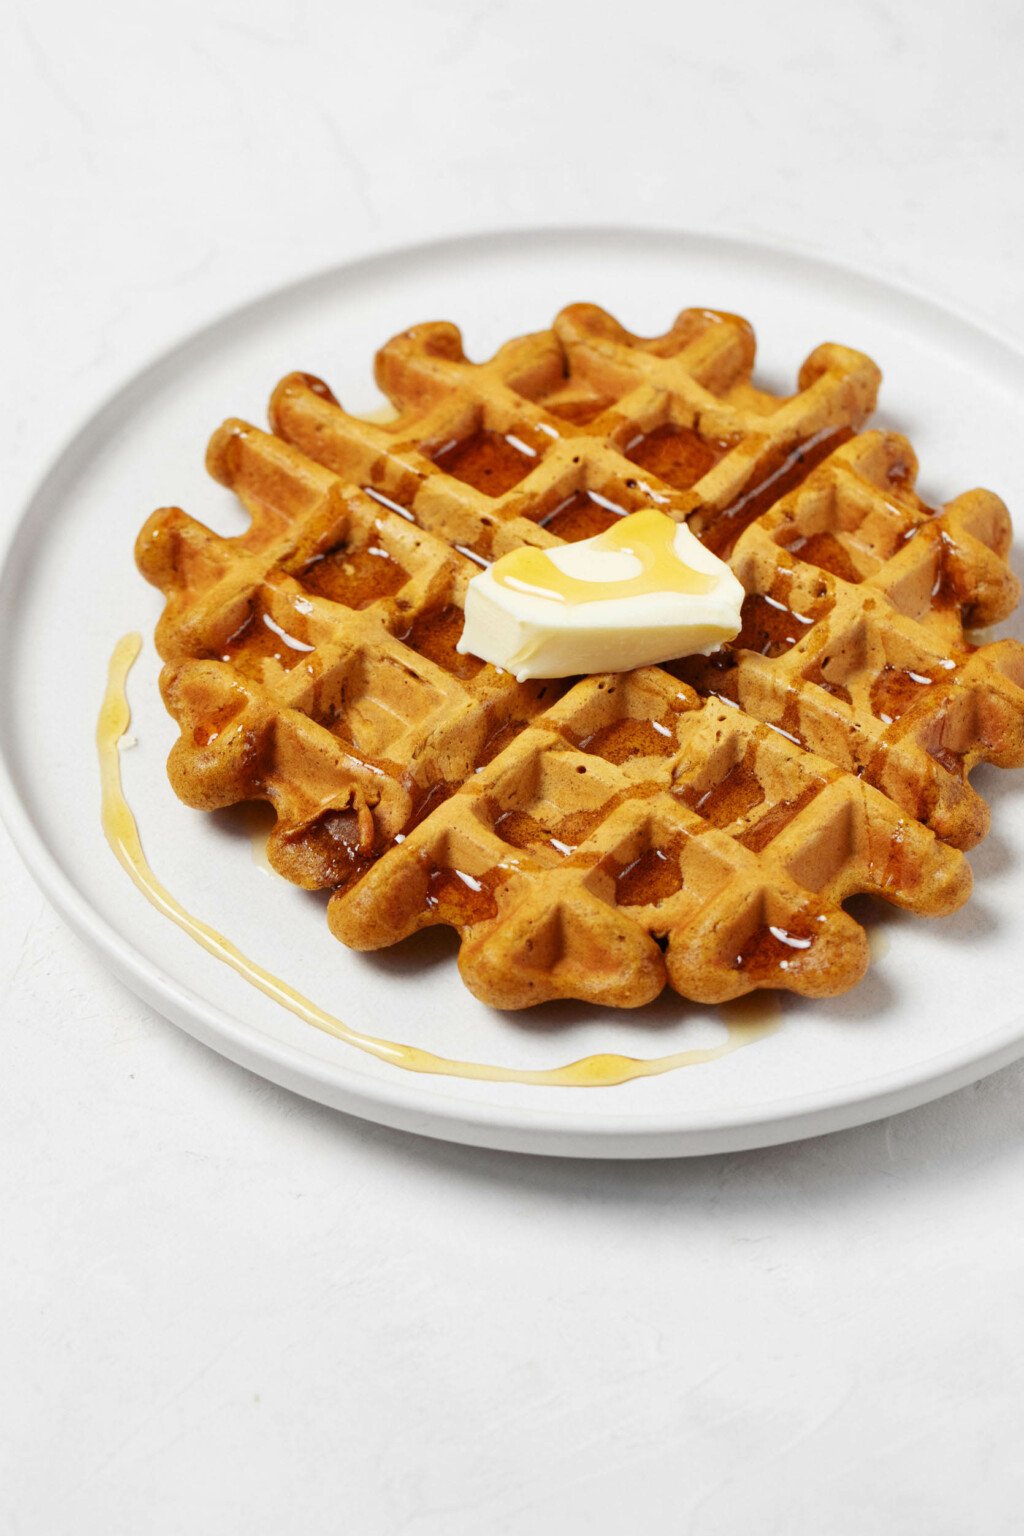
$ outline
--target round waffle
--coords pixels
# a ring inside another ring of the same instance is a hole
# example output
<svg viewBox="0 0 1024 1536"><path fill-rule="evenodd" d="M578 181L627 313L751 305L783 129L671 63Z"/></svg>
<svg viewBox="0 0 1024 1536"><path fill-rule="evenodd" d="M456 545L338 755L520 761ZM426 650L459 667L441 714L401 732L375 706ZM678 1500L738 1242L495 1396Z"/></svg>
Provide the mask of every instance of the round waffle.
<svg viewBox="0 0 1024 1536"><path fill-rule="evenodd" d="M216 431L207 456L211 474L238 493L252 520L240 538L222 539L175 507L154 513L138 538L139 567L168 598L157 632L165 702L182 730L168 766L176 792L206 810L259 797L278 815L267 849L275 869L307 888L330 888L329 923L339 938L358 949L385 946L428 924L447 923L461 933L460 971L476 995L501 1008L569 996L623 1007L647 1003L667 982L688 998L717 1003L763 986L828 996L854 985L868 965L866 934L841 903L864 891L926 916L950 912L968 896L971 875L961 852L985 833L988 810L967 781L975 762L1024 763L1024 648L1008 641L975 647L963 630L1005 618L1020 594L1006 563L1010 522L998 497L974 490L935 513L914 495L915 457L899 435L860 431L875 402L880 374L864 354L826 343L804 362L794 395L778 398L752 386L753 332L737 316L687 309L663 337L639 339L594 305L571 305L548 331L510 341L486 364L467 362L456 327L430 323L401 334L377 354L377 380L399 414L387 426L347 414L321 380L293 373L273 392L270 434L233 420ZM715 656L617 675L523 685L457 650L467 580L505 549L590 537L627 512L652 505L672 514L730 562L747 591L740 636Z"/></svg>

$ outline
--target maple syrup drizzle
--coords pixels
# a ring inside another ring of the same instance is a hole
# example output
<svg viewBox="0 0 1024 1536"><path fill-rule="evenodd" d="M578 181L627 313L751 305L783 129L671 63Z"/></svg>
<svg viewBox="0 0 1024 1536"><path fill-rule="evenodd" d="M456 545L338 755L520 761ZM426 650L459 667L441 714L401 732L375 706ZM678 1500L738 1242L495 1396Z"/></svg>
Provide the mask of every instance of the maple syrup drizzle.
<svg viewBox="0 0 1024 1536"><path fill-rule="evenodd" d="M680 859L682 840L679 836L665 838L661 845L653 845L640 852L630 861L613 869L616 904L620 906L646 906L666 900L682 888L683 882Z"/></svg>
<svg viewBox="0 0 1024 1536"><path fill-rule="evenodd" d="M826 428L787 450L777 447L756 467L747 483L734 500L719 512L706 511L707 524L699 533L702 542L715 553L724 558L748 526L767 509L806 479L812 470L835 449L853 437L852 429L844 426Z"/></svg>
<svg viewBox="0 0 1024 1536"><path fill-rule="evenodd" d="M398 591L409 579L408 573L380 544L370 544L361 549L353 549L344 542L310 558L298 573L298 578L307 590L353 609L361 609Z"/></svg>
<svg viewBox="0 0 1024 1536"><path fill-rule="evenodd" d="M675 426L669 423L656 428L648 434L640 434L625 445L624 454L633 462L649 470L661 480L677 489L686 490L699 481L734 445L734 440L719 438L705 439L692 428Z"/></svg>
<svg viewBox="0 0 1024 1536"><path fill-rule="evenodd" d="M755 978L767 979L792 966L800 953L809 951L813 947L815 931L807 922L791 922L787 928L777 924L762 923L747 940L737 954L734 961L736 968Z"/></svg>
<svg viewBox="0 0 1024 1536"><path fill-rule="evenodd" d="M589 733L582 734L567 726L562 726L562 734L576 750L599 756L617 767L635 758L670 755L677 750L678 744L674 727L670 719L640 719L624 716Z"/></svg>
<svg viewBox="0 0 1024 1536"><path fill-rule="evenodd" d="M760 852L784 830L791 822L817 795L824 785L820 783L812 783L805 786L796 797L779 801L772 805L754 824L738 835L737 841L754 852Z"/></svg>
<svg viewBox="0 0 1024 1536"><path fill-rule="evenodd" d="M804 672L805 679L814 684L851 707L853 703L852 694L846 684L828 675L826 669L834 658L826 656L815 661Z"/></svg>
<svg viewBox="0 0 1024 1536"><path fill-rule="evenodd" d="M361 485L361 490L369 497L387 510L418 526L418 521L413 511L408 507L389 497L369 484Z"/></svg>
<svg viewBox="0 0 1024 1536"><path fill-rule="evenodd" d="M831 531L825 530L795 539L786 546L788 553L797 556L803 562L818 567L851 584L859 584L862 578L847 549Z"/></svg>
<svg viewBox="0 0 1024 1536"><path fill-rule="evenodd" d="M492 816L492 829L503 841L513 847L528 850L549 846L563 858L571 856L610 812L610 802L591 810L581 810L564 815L550 830L527 812L514 807L503 810L495 806L489 806Z"/></svg>
<svg viewBox="0 0 1024 1536"><path fill-rule="evenodd" d="M98 718L96 735L101 781L101 817L104 834L118 862L150 903L211 955L225 963L258 990L304 1022L380 1060L409 1071L468 1079L559 1087L607 1087L713 1061L775 1032L781 1025L781 1008L773 995L742 999L719 1010L727 1029L727 1038L717 1045L680 1051L654 1058L638 1058L604 1052L548 1069L520 1069L443 1057L417 1047L364 1033L342 1022L242 953L230 940L186 910L160 882L145 857L136 821L123 792L119 744L131 722L126 690L127 677L141 650L141 636L130 632L117 643L110 661L105 695Z"/></svg>
<svg viewBox="0 0 1024 1536"><path fill-rule="evenodd" d="M695 785L687 785L678 791L679 798L699 815L717 827L724 828L743 818L764 802L764 790L754 767L755 752L748 749L743 758L732 765L723 777L703 791Z"/></svg>
<svg viewBox="0 0 1024 1536"><path fill-rule="evenodd" d="M540 462L537 451L515 435L480 429L470 437L446 443L432 455L433 461L439 468L488 495L498 498L516 485Z"/></svg>
<svg viewBox="0 0 1024 1536"><path fill-rule="evenodd" d="M772 659L784 654L803 638L820 615L799 613L771 594L748 593L744 599L741 610L742 627L733 644L737 649L749 650Z"/></svg>
<svg viewBox="0 0 1024 1536"><path fill-rule="evenodd" d="M538 518L538 526L570 543L597 536L616 526L619 519L628 515L628 509L617 505L586 490L576 490Z"/></svg>
<svg viewBox="0 0 1024 1536"><path fill-rule="evenodd" d="M473 654L457 652L457 646L464 626L464 615L461 609L449 604L443 608L422 612L401 632L395 631L397 639L458 678L468 680L476 676L486 664Z"/></svg>
<svg viewBox="0 0 1024 1536"><path fill-rule="evenodd" d="M266 611L253 606L238 629L229 636L219 654L219 659L233 664L246 674L255 670L257 676L263 659L274 659L285 670L289 670L298 664L303 655L313 651L314 647L287 632Z"/></svg>
<svg viewBox="0 0 1024 1536"><path fill-rule="evenodd" d="M871 684L870 697L873 713L887 725L898 719L916 704L939 679L938 674L931 671L920 671L907 667L898 667L887 662Z"/></svg>
<svg viewBox="0 0 1024 1536"><path fill-rule="evenodd" d="M493 568L494 579L502 586L571 604L584 604L663 593L704 594L715 588L717 578L687 566L674 548L679 525L663 514L651 509L634 513L600 535L596 549L632 555L641 568L634 576L608 581L590 580L570 575L555 563L549 551L524 545L506 554Z"/></svg>

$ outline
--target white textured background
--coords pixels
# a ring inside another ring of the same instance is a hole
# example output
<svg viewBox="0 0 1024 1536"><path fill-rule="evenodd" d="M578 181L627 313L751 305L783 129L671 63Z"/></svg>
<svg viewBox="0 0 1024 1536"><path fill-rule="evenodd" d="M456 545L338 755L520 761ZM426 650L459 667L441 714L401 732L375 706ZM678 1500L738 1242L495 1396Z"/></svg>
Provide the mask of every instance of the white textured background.
<svg viewBox="0 0 1024 1536"><path fill-rule="evenodd" d="M351 1122L259 1082L177 1033L108 977L49 910L3 839L0 845L0 1531L6 1534L492 1536L627 1532L776 1536L957 1536L1020 1530L1024 1369L1024 1067L889 1123L786 1149L673 1165L565 1165L445 1147ZM68 431L108 388L185 331L273 284L372 247L475 226L638 219L792 240L922 285L1024 340L1021 280L1024 22L1016 0L745 4L369 3L6 4L0 70L3 161L0 418L4 522Z"/></svg>

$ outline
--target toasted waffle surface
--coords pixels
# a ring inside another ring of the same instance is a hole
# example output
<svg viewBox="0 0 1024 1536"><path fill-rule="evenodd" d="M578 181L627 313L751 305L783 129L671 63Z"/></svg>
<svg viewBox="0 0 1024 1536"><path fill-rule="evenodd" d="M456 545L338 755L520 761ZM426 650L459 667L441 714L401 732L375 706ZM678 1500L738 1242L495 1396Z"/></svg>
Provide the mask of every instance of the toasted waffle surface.
<svg viewBox="0 0 1024 1536"><path fill-rule="evenodd" d="M489 363L468 363L453 325L422 325L390 342L377 357L377 379L398 413L386 426L347 414L320 380L293 373L273 393L270 434L232 420L215 433L207 458L212 475L235 490L251 516L244 535L223 539L175 508L154 513L137 542L140 568L167 596L157 632L165 701L182 729L168 768L178 795L204 809L262 797L278 815L267 851L279 872L309 888L331 888L331 930L355 948L380 948L428 924L447 923L461 933L460 970L475 994L502 1008L565 996L636 1007L670 984L686 996L715 1003L767 985L822 996L850 987L867 967L866 934L841 903L865 891L927 916L951 911L967 896L971 876L960 851L984 833L988 811L966 779L976 761L1024 762L1024 650L1010 641L973 648L963 629L1004 618L1019 594L1006 564L1010 523L998 497L972 491L935 514L913 494L914 456L902 437L858 432L874 404L879 373L864 355L828 343L810 355L789 398L753 388L753 334L742 319L686 310L666 336L642 341L592 305L573 305L549 331L508 342ZM484 562L512 547L589 537L625 513L651 504L669 512L729 559L748 592L739 639L716 656L618 675L523 685L457 650L466 584Z"/></svg>

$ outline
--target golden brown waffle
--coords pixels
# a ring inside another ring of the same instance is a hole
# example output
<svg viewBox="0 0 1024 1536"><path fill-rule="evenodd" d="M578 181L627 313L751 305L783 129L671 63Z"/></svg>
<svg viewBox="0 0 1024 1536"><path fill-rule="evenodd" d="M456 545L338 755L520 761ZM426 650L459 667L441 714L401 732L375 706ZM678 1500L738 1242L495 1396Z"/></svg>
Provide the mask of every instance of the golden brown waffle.
<svg viewBox="0 0 1024 1536"><path fill-rule="evenodd" d="M724 697L876 787L955 847L970 848L988 831L989 809L967 781L969 772L980 760L1015 767L1024 762L1024 648L1010 640L975 647L963 629L993 625L1014 610L1020 586L1006 564L1012 531L1005 505L992 493L976 489L955 499L938 515L912 493L916 462L907 440L893 434L865 433L837 451L796 490L746 530L730 561L747 591L741 632L734 643L712 658L688 658L670 668L706 696Z"/></svg>
<svg viewBox="0 0 1024 1536"><path fill-rule="evenodd" d="M210 472L237 491L253 520L240 539L221 539L175 508L153 514L138 540L139 565L168 598L158 630L165 700L183 730L168 766L177 793L204 809L262 797L277 811L268 854L280 872L308 887L333 887L328 917L335 934L356 948L380 947L432 922L459 929L461 973L479 997L508 1008L566 995L628 1007L650 1000L668 980L687 997L717 1002L765 985L821 996L853 985L868 962L865 933L839 904L863 890L927 915L953 910L969 891L969 871L958 849L984 830L984 807L965 782L974 761L1021 762L1024 698L1020 647L967 648L961 622L990 623L1014 604L1005 509L988 493L972 492L935 518L913 496L911 451L902 439L873 433L843 445L873 406L879 375L867 357L829 344L812 353L789 400L766 395L749 384L754 340L740 319L686 310L666 336L642 342L590 305L561 314L552 331L507 343L489 364L468 364L455 327L431 324L403 334L379 353L376 376L400 415L385 427L346 414L319 380L291 374L272 397L273 435L228 422L210 443ZM749 592L741 637L720 664L680 663L695 688L657 668L579 681L520 684L456 650L465 585L483 560L516 545L590 536L625 511L654 504L685 518L715 548L728 551Z"/></svg>
<svg viewBox="0 0 1024 1536"><path fill-rule="evenodd" d="M654 505L691 525L717 551L725 551L741 530L863 422L875 404L879 371L867 356L830 343L816 348L800 369L797 393L779 398L753 388L754 333L739 317L705 310L684 310L668 334L648 342L632 335L596 306L579 304L562 311L550 331L514 339L483 365L466 361L458 328L445 322L418 326L389 342L376 356L376 380L400 413L398 421L382 427L342 412L326 384L305 374L291 374L279 384L270 403L272 431L351 484L368 486L451 545L490 559L521 543L545 545L592 536L627 512Z"/></svg>

